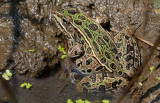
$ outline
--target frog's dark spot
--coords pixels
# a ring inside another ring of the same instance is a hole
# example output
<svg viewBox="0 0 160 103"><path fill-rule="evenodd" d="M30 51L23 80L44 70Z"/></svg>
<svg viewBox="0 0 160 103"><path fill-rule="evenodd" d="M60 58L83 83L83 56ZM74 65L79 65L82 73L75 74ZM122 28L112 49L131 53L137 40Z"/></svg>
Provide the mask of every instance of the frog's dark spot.
<svg viewBox="0 0 160 103"><path fill-rule="evenodd" d="M91 49L92 48L88 47L86 52L89 54L91 53Z"/></svg>
<svg viewBox="0 0 160 103"><path fill-rule="evenodd" d="M118 74L121 75L122 75L122 71L119 71Z"/></svg>
<svg viewBox="0 0 160 103"><path fill-rule="evenodd" d="M112 84L112 88L114 89L118 89L117 88L118 81L114 81Z"/></svg>
<svg viewBox="0 0 160 103"><path fill-rule="evenodd" d="M118 84L119 86L122 82L122 80L120 78Z"/></svg>
<svg viewBox="0 0 160 103"><path fill-rule="evenodd" d="M99 37L98 36L98 41L99 45L105 45L105 43L103 39Z"/></svg>
<svg viewBox="0 0 160 103"><path fill-rule="evenodd" d="M85 70L80 70L84 73L85 73Z"/></svg>
<svg viewBox="0 0 160 103"><path fill-rule="evenodd" d="M107 73L105 72L103 72L102 75L103 79L105 77L108 77Z"/></svg>
<svg viewBox="0 0 160 103"><path fill-rule="evenodd" d="M83 91L84 93L88 93L88 89L84 87L83 86Z"/></svg>
<svg viewBox="0 0 160 103"><path fill-rule="evenodd" d="M74 23L78 25L82 25L82 22L79 20L74 20Z"/></svg>
<svg viewBox="0 0 160 103"><path fill-rule="evenodd" d="M117 54L117 50L118 49L114 48L112 50L113 53Z"/></svg>
<svg viewBox="0 0 160 103"><path fill-rule="evenodd" d="M123 78L124 78L128 81L132 80L131 79L131 78L128 74L124 73L123 74Z"/></svg>
<svg viewBox="0 0 160 103"><path fill-rule="evenodd" d="M90 29L94 31L98 29L98 26L95 24L89 24Z"/></svg>
<svg viewBox="0 0 160 103"><path fill-rule="evenodd" d="M90 39L91 37L92 39L92 36L88 29L84 28L84 30Z"/></svg>
<svg viewBox="0 0 160 103"><path fill-rule="evenodd" d="M93 45L95 49L95 51L97 51L98 53L99 49L99 48L96 42L93 41Z"/></svg>
<svg viewBox="0 0 160 103"><path fill-rule="evenodd" d="M121 43L117 43L117 47L119 48L124 44Z"/></svg>
<svg viewBox="0 0 160 103"><path fill-rule="evenodd" d="M76 66L81 67L79 66L83 63L81 62L80 62L76 64L78 65Z"/></svg>
<svg viewBox="0 0 160 103"><path fill-rule="evenodd" d="M132 58L133 60L133 56L129 55L125 58L127 62L131 60Z"/></svg>
<svg viewBox="0 0 160 103"><path fill-rule="evenodd" d="M79 33L77 33L78 37L81 38L81 34Z"/></svg>
<svg viewBox="0 0 160 103"><path fill-rule="evenodd" d="M116 57L116 58L119 62L119 57L117 56Z"/></svg>
<svg viewBox="0 0 160 103"><path fill-rule="evenodd" d="M75 55L77 55L77 51L75 51Z"/></svg>
<svg viewBox="0 0 160 103"><path fill-rule="evenodd" d="M96 68L96 71L98 71L102 69L103 67L104 66L100 66Z"/></svg>
<svg viewBox="0 0 160 103"><path fill-rule="evenodd" d="M107 62L106 61L106 58L103 57L103 59L102 57L100 61L103 63Z"/></svg>
<svg viewBox="0 0 160 103"><path fill-rule="evenodd" d="M88 69L87 71L89 74L92 70L93 69Z"/></svg>
<svg viewBox="0 0 160 103"><path fill-rule="evenodd" d="M100 85L99 87L99 91L105 91L105 85Z"/></svg>
<svg viewBox="0 0 160 103"><path fill-rule="evenodd" d="M84 83L81 85L84 86L91 87L91 84L88 82Z"/></svg>
<svg viewBox="0 0 160 103"><path fill-rule="evenodd" d="M109 60L111 58L108 52L106 50L105 55Z"/></svg>
<svg viewBox="0 0 160 103"><path fill-rule="evenodd" d="M125 39L129 40L130 36L127 35L126 34Z"/></svg>
<svg viewBox="0 0 160 103"><path fill-rule="evenodd" d="M90 59L86 60L86 65L90 65L93 60L92 59L91 57Z"/></svg>
<svg viewBox="0 0 160 103"><path fill-rule="evenodd" d="M126 33L122 32L122 36L125 36L125 34Z"/></svg>
<svg viewBox="0 0 160 103"><path fill-rule="evenodd" d="M139 63L139 59L135 58L134 57L134 61L138 63Z"/></svg>
<svg viewBox="0 0 160 103"><path fill-rule="evenodd" d="M81 44L83 44L84 46L85 41L83 40L82 39Z"/></svg>
<svg viewBox="0 0 160 103"><path fill-rule="evenodd" d="M134 51L134 46L127 45L127 55L130 51Z"/></svg>
<svg viewBox="0 0 160 103"><path fill-rule="evenodd" d="M120 65L120 66L123 70L123 65L121 64Z"/></svg>
<svg viewBox="0 0 160 103"><path fill-rule="evenodd" d="M77 12L76 11L72 9L68 11L68 13L73 15Z"/></svg>
<svg viewBox="0 0 160 103"><path fill-rule="evenodd" d="M84 51L84 47L82 46L81 45L80 50Z"/></svg>
<svg viewBox="0 0 160 103"><path fill-rule="evenodd" d="M122 53L120 51L118 54L118 57L121 57L122 55Z"/></svg>
<svg viewBox="0 0 160 103"><path fill-rule="evenodd" d="M116 69L117 68L115 64L113 63L111 63L110 66L112 69Z"/></svg>
<svg viewBox="0 0 160 103"><path fill-rule="evenodd" d="M87 19L83 16L82 15L78 16L79 19L83 20Z"/></svg>
<svg viewBox="0 0 160 103"><path fill-rule="evenodd" d="M128 65L127 63L126 69L129 70L130 70L130 68L134 65L130 63Z"/></svg>
<svg viewBox="0 0 160 103"><path fill-rule="evenodd" d="M103 39L107 42L109 42L109 38L105 35L103 35Z"/></svg>

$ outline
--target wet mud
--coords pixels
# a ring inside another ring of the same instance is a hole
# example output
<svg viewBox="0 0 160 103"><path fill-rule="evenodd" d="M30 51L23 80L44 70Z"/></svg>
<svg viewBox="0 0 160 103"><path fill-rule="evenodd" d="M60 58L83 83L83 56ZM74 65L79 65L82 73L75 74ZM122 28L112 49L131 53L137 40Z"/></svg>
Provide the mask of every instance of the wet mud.
<svg viewBox="0 0 160 103"><path fill-rule="evenodd" d="M55 10L74 8L78 9L80 13L87 15L91 18L96 19L96 21L101 21L100 23L105 30L112 32L113 30L118 31L124 30L129 28L130 32L129 35L131 35L135 38L141 53L141 61L142 63L151 51L152 46L149 45L142 41L136 38L138 37L152 44L153 44L160 35L160 12L157 10L160 10L160 5L157 1L143 0L74 0L8 0L0 1L0 73L4 73L7 68L12 71L13 75L10 81L7 81L9 85L13 88L15 95L19 103L65 103L69 98L73 100L80 99L87 99L93 102L98 100L107 99L111 100L111 102L116 103L120 95L114 96L107 95L102 93L81 93L76 90L76 85L71 83L68 75L66 71L69 61L61 59L62 53L58 51L58 46L61 45L67 52L67 40L64 36L62 32L59 31L55 23L52 15ZM157 78L160 77L160 50L157 49L150 58L149 62L143 70L140 79L135 83L131 90L130 94L127 95L123 101L123 103L145 103L147 102L156 103L160 102L160 80ZM10 98L7 94L5 90L2 86L0 81L0 102L5 103L11 103ZM21 88L20 85L25 82L30 82L33 86L31 89ZM154 66L155 70L151 73L149 67ZM143 85L139 85L140 82Z"/></svg>

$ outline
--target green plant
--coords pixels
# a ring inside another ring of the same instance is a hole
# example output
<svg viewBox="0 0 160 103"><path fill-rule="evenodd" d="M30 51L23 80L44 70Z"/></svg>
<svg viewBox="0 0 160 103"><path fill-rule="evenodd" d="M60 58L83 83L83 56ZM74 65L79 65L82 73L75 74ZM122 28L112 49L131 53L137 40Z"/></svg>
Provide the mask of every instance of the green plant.
<svg viewBox="0 0 160 103"><path fill-rule="evenodd" d="M21 84L20 87L27 87L25 88L30 89L32 86L32 84L28 83L24 82L26 83Z"/></svg>
<svg viewBox="0 0 160 103"><path fill-rule="evenodd" d="M151 74L154 70L154 66L151 66L150 68L150 72Z"/></svg>
<svg viewBox="0 0 160 103"><path fill-rule="evenodd" d="M9 80L12 75L13 74L9 71L11 70L6 70L6 72L2 74L2 76L5 80Z"/></svg>
<svg viewBox="0 0 160 103"><path fill-rule="evenodd" d="M30 52L35 52L35 49L29 49L31 50L27 50Z"/></svg>
<svg viewBox="0 0 160 103"><path fill-rule="evenodd" d="M63 47L62 49L62 47L63 46L59 45L58 50L64 54L61 56L61 59L63 59L67 57L66 52Z"/></svg>

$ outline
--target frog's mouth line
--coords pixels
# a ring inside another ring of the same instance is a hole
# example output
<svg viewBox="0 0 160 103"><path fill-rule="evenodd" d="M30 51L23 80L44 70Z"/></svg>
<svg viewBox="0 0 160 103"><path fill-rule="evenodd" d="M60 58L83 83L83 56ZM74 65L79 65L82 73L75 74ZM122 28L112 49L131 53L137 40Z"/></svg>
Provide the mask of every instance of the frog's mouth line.
<svg viewBox="0 0 160 103"><path fill-rule="evenodd" d="M74 68L75 69L71 69L71 72L75 74L83 76L87 76L97 74L95 73L90 74L92 73L84 73Z"/></svg>

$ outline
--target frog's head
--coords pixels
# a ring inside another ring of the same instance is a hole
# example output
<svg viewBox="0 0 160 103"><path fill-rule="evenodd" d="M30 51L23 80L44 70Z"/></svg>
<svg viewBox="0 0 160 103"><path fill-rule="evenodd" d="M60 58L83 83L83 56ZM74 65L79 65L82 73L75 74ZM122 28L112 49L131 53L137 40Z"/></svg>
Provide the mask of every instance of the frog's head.
<svg viewBox="0 0 160 103"><path fill-rule="evenodd" d="M58 21L63 22L67 22L72 21L72 19L76 16L77 12L77 10L73 8L69 10L61 10L53 12L53 17L57 19Z"/></svg>

